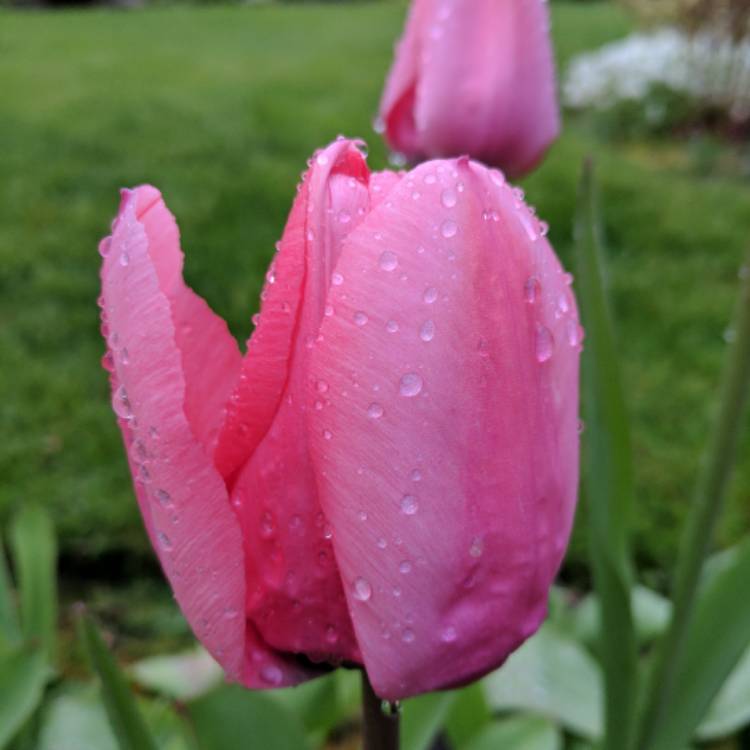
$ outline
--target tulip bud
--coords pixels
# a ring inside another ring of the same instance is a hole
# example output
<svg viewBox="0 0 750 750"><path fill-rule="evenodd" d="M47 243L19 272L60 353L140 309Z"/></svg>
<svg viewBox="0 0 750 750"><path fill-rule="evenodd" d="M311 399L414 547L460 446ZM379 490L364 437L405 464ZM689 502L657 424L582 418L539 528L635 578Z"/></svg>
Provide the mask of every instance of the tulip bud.
<svg viewBox="0 0 750 750"><path fill-rule="evenodd" d="M378 120L389 146L412 161L465 154L502 169L512 176L519 176L533 169L559 132L559 115L546 0L414 0L381 101Z"/></svg>
<svg viewBox="0 0 750 750"><path fill-rule="evenodd" d="M103 242L102 297L114 407L125 441L143 520L175 595L194 632L234 680L256 689L294 684L341 663L364 665L379 696L394 699L470 681L499 665L544 619L549 588L562 559L574 515L578 470L578 363L582 335L569 282L545 237L546 229L499 173L465 158L426 163L407 174L370 173L356 144L343 138L316 154L300 188L263 291L261 309L244 358L224 324L182 281L178 231L157 190L148 186L125 192L111 237Z"/></svg>

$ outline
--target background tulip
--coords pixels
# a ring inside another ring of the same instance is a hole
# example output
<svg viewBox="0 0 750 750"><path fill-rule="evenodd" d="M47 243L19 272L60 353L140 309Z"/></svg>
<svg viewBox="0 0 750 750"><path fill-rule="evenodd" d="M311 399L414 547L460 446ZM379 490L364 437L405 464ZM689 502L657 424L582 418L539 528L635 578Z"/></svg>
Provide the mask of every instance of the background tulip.
<svg viewBox="0 0 750 750"><path fill-rule="evenodd" d="M543 0L413 0L403 39L399 43L380 106L379 119L390 147L412 160L468 154L517 177L533 168L559 132L559 118L547 3Z"/></svg>
<svg viewBox="0 0 750 750"><path fill-rule="evenodd" d="M500 174L466 158L425 163L407 174L370 173L356 143L341 139L315 155L305 175L265 285L259 317L244 358L223 322L184 284L177 226L156 189L147 186L124 192L111 237L102 241L102 307L113 398L146 528L179 603L196 634L233 679L254 688L294 684L340 662L363 664L378 695L393 699L469 681L495 667L538 627L545 615L547 594L566 546L575 507L578 471L578 362L582 335L569 282L546 239L544 226Z"/></svg>

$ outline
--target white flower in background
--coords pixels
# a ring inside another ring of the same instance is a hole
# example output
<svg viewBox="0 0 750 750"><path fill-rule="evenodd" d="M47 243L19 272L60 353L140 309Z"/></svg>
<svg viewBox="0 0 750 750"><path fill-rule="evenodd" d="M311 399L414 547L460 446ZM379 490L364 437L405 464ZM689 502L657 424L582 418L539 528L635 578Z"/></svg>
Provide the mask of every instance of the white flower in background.
<svg viewBox="0 0 750 750"><path fill-rule="evenodd" d="M563 85L563 100L571 108L606 108L624 100L641 100L655 87L661 86L690 97L703 104L722 108L737 120L750 117L750 39L736 44L729 39L707 32L691 36L670 27L649 33L637 33L607 45L596 51L578 56L570 64Z"/></svg>

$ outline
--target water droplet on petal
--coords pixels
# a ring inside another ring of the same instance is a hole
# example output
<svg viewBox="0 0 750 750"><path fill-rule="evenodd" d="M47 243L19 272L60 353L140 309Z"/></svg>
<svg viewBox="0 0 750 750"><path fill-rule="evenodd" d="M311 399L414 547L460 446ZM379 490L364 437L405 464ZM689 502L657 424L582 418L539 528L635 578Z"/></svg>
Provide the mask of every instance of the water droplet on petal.
<svg viewBox="0 0 750 750"><path fill-rule="evenodd" d="M398 265L398 259L395 253L388 251L384 251L381 255L379 261L380 268L386 271L392 271L396 269Z"/></svg>
<svg viewBox="0 0 750 750"><path fill-rule="evenodd" d="M351 220L351 216L346 210L341 210L338 215L338 219L340 223L345 224L349 223Z"/></svg>
<svg viewBox="0 0 750 750"><path fill-rule="evenodd" d="M447 220L442 223L441 228L441 233L444 238L448 239L453 237L457 234L458 230L458 226L456 222L452 220Z"/></svg>
<svg viewBox="0 0 750 750"><path fill-rule="evenodd" d="M411 372L403 375L400 381L399 391L402 396L409 397L413 397L419 394L422 390L423 382L421 376L416 373Z"/></svg>
<svg viewBox="0 0 750 750"><path fill-rule="evenodd" d="M324 166L328 164L329 160L327 155L325 154L319 154L316 159L317 164L320 166Z"/></svg>
<svg viewBox="0 0 750 750"><path fill-rule="evenodd" d="M393 320L389 320L386 325L386 330L390 333L394 333L398 331L399 327L397 322Z"/></svg>
<svg viewBox="0 0 750 750"><path fill-rule="evenodd" d="M332 438L332 433L330 430L326 429L322 433L325 440L330 441Z"/></svg>
<svg viewBox="0 0 750 750"><path fill-rule="evenodd" d="M325 636L326 642L330 644L335 644L338 640L339 636L335 626L331 625L326 626Z"/></svg>
<svg viewBox="0 0 750 750"><path fill-rule="evenodd" d="M483 540L479 537L475 537L472 541L470 548L469 553L472 557L477 558L481 557L483 550Z"/></svg>
<svg viewBox="0 0 750 750"><path fill-rule="evenodd" d="M530 276L526 281L524 287L524 296L527 303L534 304L538 298L541 291L541 286L539 280L534 276Z"/></svg>
<svg viewBox="0 0 750 750"><path fill-rule="evenodd" d="M164 551L168 551L172 549L172 543L170 539L166 534L162 532L158 532L157 537L159 544Z"/></svg>
<svg viewBox="0 0 750 750"><path fill-rule="evenodd" d="M107 256L111 248L111 237L107 236L101 240L98 246L98 252L103 258Z"/></svg>
<svg viewBox="0 0 750 750"><path fill-rule="evenodd" d="M408 560L403 560L399 565L399 569L400 573L405 575L411 572L412 568L412 563Z"/></svg>
<svg viewBox="0 0 750 750"><path fill-rule="evenodd" d="M358 311L354 313L353 319L356 325L360 326L364 326L368 321L368 317L363 311Z"/></svg>
<svg viewBox="0 0 750 750"><path fill-rule="evenodd" d="M123 419L129 420L133 418L132 409L125 387L121 385L116 390L113 395L112 402L113 410L117 416Z"/></svg>
<svg viewBox="0 0 750 750"><path fill-rule="evenodd" d="M270 685L277 686L281 684L283 677L281 669L275 665L266 665L261 670L261 678Z"/></svg>
<svg viewBox="0 0 750 750"><path fill-rule="evenodd" d="M130 259L129 254L125 251L123 251L119 258L120 265L124 267L129 265Z"/></svg>
<svg viewBox="0 0 750 750"><path fill-rule="evenodd" d="M435 302L437 298L438 294L437 290L433 287L428 287L424 292L423 297L423 301L427 304L431 304Z"/></svg>
<svg viewBox="0 0 750 750"><path fill-rule="evenodd" d="M372 419L378 419L382 417L384 413L384 410L381 404L376 403L372 403L368 408L367 412L368 416Z"/></svg>
<svg viewBox="0 0 750 750"><path fill-rule="evenodd" d="M441 202L443 206L447 208L451 208L455 206L457 202L457 196L455 191L450 188L446 188L441 195Z"/></svg>
<svg viewBox="0 0 750 750"><path fill-rule="evenodd" d="M415 469L411 472L410 477L412 481L417 482L421 481L422 477L422 475L419 469Z"/></svg>
<svg viewBox="0 0 750 750"><path fill-rule="evenodd" d="M322 394L322 393L326 393L329 389L328 383L322 380L321 380L317 382L317 391Z"/></svg>
<svg viewBox="0 0 750 750"><path fill-rule="evenodd" d="M332 284L336 286L343 284L344 279L342 274L338 272L333 272L331 279Z"/></svg>
<svg viewBox="0 0 750 750"><path fill-rule="evenodd" d="M405 515L413 515L417 513L418 507L418 501L416 497L408 494L403 496L400 502L400 506L402 511Z"/></svg>
<svg viewBox="0 0 750 750"><path fill-rule="evenodd" d="M415 639L415 635L414 631L410 628L405 628L402 633L402 640L406 643L412 643Z"/></svg>
<svg viewBox="0 0 750 750"><path fill-rule="evenodd" d="M548 328L540 324L537 327L535 348L537 361L541 363L548 361L552 357L554 346L554 340L553 335Z"/></svg>
<svg viewBox="0 0 750 750"><path fill-rule="evenodd" d="M377 544L378 548L382 550L386 548L387 547L387 543L386 539L381 537L377 540Z"/></svg>
<svg viewBox="0 0 750 750"><path fill-rule="evenodd" d="M445 643L453 643L457 638L457 632L455 626L448 626L443 629L441 636L441 640Z"/></svg>
<svg viewBox="0 0 750 750"><path fill-rule="evenodd" d="M581 328L577 320L570 318L566 321L566 334L569 345L573 347L576 347L580 345L582 337L581 332Z"/></svg>
<svg viewBox="0 0 750 750"><path fill-rule="evenodd" d="M419 336L422 341L427 342L431 341L434 337L435 333L435 323L431 320L427 320L422 326L420 330Z"/></svg>
<svg viewBox="0 0 750 750"><path fill-rule="evenodd" d="M362 576L355 579L353 586L353 595L356 600L364 602L369 600L372 595L372 590L370 585Z"/></svg>

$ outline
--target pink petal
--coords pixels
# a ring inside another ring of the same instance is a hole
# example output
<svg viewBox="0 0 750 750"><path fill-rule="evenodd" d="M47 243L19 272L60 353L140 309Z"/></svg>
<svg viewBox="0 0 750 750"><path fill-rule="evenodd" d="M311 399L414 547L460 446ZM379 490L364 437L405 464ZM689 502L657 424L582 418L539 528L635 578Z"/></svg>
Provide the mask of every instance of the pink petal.
<svg viewBox="0 0 750 750"><path fill-rule="evenodd" d="M223 323L182 283L177 229L155 189L145 187L125 192L111 237L103 240L102 300L109 350L107 355L113 390L113 406L119 418L142 515L152 543L181 608L193 630L232 679L261 684L295 682L303 677L301 668L272 653L251 632L246 634L244 607L246 585L240 528L229 504L225 483L210 461L208 449L221 414L219 397L226 397L227 383L235 377L240 357ZM200 396L218 408L214 415L200 401ZM197 365L200 356L207 358L202 369Z"/></svg>
<svg viewBox="0 0 750 750"><path fill-rule="evenodd" d="M239 390L233 397L226 431L220 440L218 457L229 477L239 460L246 461L233 481L232 500L243 528L248 579L254 581L248 592L247 611L264 639L278 650L306 653L316 660L360 660L330 540L330 529L318 502L316 480L310 462L305 428L306 394L310 385L307 363L322 319L326 316L326 296L330 287L347 283L333 274L343 239L362 221L370 207L369 174L363 157L352 141L340 140L315 155L294 206L266 290L257 330L250 340ZM321 406L327 399L325 383L314 384ZM249 425L244 436L234 425Z"/></svg>
<svg viewBox="0 0 750 750"><path fill-rule="evenodd" d="M574 512L578 468L577 385L580 337L575 303L557 258L544 238L541 225L500 177L478 164L460 161L426 163L408 174L346 240L336 269L348 282L331 289L329 301L336 313L323 321L311 364L311 380L328 383L326 408L307 410L312 450L323 509L332 525L334 546L365 666L379 696L393 699L469 681L497 666L538 627L545 614L547 591L562 558ZM421 197L415 201L409 183L421 185ZM367 315L367 325L356 325L358 311Z"/></svg>

